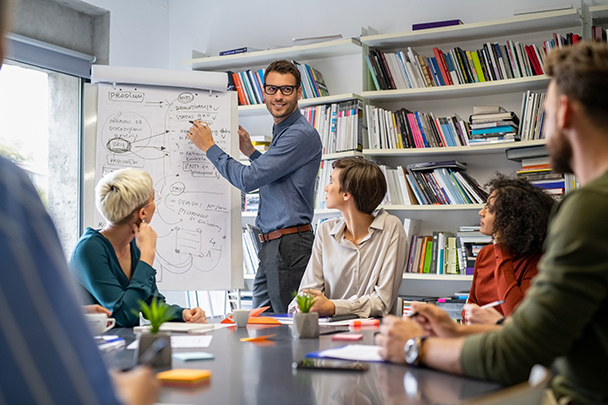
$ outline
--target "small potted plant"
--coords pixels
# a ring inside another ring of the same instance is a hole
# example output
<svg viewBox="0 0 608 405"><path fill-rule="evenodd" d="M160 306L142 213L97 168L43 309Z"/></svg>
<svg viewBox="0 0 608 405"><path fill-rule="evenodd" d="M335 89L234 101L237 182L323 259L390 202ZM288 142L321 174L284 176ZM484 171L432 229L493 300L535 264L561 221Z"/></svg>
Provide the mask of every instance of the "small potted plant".
<svg viewBox="0 0 608 405"><path fill-rule="evenodd" d="M166 341L164 346L160 350L158 354L150 363L153 368L171 367L171 357L172 353L171 346L170 335L166 333L160 332L160 326L164 323L174 318L175 312L174 308L161 301L153 298L150 305L143 301L139 301L141 311L146 319L150 322L150 329L149 333L145 333L140 336L138 351L138 364L143 361L142 356L154 343L156 340L163 339Z"/></svg>
<svg viewBox="0 0 608 405"><path fill-rule="evenodd" d="M307 338L316 338L319 336L318 313L316 312L310 312L310 310L313 305L315 297L307 292L303 292L299 294L294 293L297 305L300 311L295 313L293 317L293 324L292 331L293 337L302 339Z"/></svg>

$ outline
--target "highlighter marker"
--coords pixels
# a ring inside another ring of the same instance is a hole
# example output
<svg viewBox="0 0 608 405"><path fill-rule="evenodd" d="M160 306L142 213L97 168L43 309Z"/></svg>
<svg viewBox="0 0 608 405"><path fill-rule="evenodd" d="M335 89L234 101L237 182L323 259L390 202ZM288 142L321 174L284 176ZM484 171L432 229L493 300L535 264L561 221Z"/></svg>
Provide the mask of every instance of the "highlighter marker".
<svg viewBox="0 0 608 405"><path fill-rule="evenodd" d="M380 320L376 319L365 319L361 320L353 320L349 322L349 326L359 327L362 326L375 326L380 324Z"/></svg>

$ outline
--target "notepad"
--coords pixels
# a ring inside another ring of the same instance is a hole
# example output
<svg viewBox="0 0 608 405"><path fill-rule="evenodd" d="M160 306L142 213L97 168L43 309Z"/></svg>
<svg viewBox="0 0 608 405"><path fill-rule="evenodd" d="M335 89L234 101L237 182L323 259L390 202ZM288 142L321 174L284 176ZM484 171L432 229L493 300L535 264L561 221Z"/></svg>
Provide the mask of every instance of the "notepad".
<svg viewBox="0 0 608 405"><path fill-rule="evenodd" d="M199 333L213 330L216 328L214 324L187 323L180 322L165 322L160 326L159 331L166 332L196 333ZM133 328L134 332L144 332L150 330L150 325L140 326Z"/></svg>
<svg viewBox="0 0 608 405"><path fill-rule="evenodd" d="M375 362L384 362L384 359L381 358L378 352L380 348L379 346L369 345L348 345L342 347L315 352L307 354L306 357L315 358L332 358L345 360Z"/></svg>

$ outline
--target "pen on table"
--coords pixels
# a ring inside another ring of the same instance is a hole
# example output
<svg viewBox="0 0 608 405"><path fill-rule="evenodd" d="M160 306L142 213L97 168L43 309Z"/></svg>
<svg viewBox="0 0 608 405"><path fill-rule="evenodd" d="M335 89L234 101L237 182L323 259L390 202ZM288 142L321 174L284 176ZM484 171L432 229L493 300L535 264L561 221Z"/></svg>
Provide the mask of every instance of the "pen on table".
<svg viewBox="0 0 608 405"><path fill-rule="evenodd" d="M504 300L498 300L500 301L495 301L484 305L479 308L484 309L485 309L493 307L501 304L504 303Z"/></svg>

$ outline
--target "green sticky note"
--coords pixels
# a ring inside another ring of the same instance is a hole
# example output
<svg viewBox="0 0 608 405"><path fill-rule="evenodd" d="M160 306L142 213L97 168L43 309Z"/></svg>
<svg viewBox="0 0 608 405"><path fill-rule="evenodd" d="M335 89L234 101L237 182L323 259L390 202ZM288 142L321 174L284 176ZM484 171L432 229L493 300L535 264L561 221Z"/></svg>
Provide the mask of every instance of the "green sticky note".
<svg viewBox="0 0 608 405"><path fill-rule="evenodd" d="M178 352L172 354L172 357L177 360L185 361L208 360L214 359L214 355L210 353L202 352Z"/></svg>

